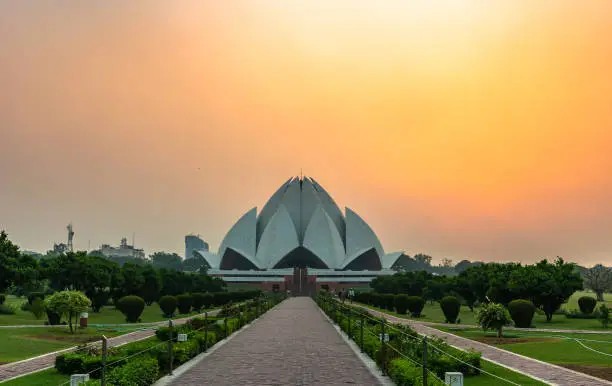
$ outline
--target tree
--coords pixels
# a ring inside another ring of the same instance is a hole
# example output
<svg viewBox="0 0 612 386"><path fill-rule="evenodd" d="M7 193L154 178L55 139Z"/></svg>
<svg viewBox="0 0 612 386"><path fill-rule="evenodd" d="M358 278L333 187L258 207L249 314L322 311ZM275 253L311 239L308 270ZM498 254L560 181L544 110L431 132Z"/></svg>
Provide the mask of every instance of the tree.
<svg viewBox="0 0 612 386"><path fill-rule="evenodd" d="M67 316L69 320L69 326L72 334L74 331L72 321L73 317L76 317L79 313L87 311L91 305L91 301L79 291L62 291L52 295L45 300L45 304L48 310L50 310L58 314Z"/></svg>
<svg viewBox="0 0 612 386"><path fill-rule="evenodd" d="M418 269L426 270L430 270L431 269L431 265L432 257L421 253L414 255L414 260L416 261Z"/></svg>
<svg viewBox="0 0 612 386"><path fill-rule="evenodd" d="M0 293L6 291L6 289L14 285L24 287L37 280L37 268L38 262L33 257L19 253L19 247L10 241L6 232L2 231L0 234Z"/></svg>
<svg viewBox="0 0 612 386"><path fill-rule="evenodd" d="M468 279L466 275L462 272L459 276L455 277L453 282L452 287L457 294L463 299L472 312L474 311L474 305L477 300L477 296L475 288L476 283L471 283Z"/></svg>
<svg viewBox="0 0 612 386"><path fill-rule="evenodd" d="M152 265L147 265L142 269L141 273L143 280L142 286L140 291L140 295L148 306L159 299L162 284L160 276L158 272L154 269Z"/></svg>
<svg viewBox="0 0 612 386"><path fill-rule="evenodd" d="M200 268L207 265L206 260L201 256L196 254L191 258L185 259L182 263L182 270L188 272L198 272Z"/></svg>
<svg viewBox="0 0 612 386"><path fill-rule="evenodd" d="M180 271L183 269L183 263L181 257L175 253L170 254L165 252L155 252L150 256L153 266L157 269L161 269L163 268L168 269L172 269Z"/></svg>
<svg viewBox="0 0 612 386"><path fill-rule="evenodd" d="M604 266L600 264L598 264L584 272L584 286L592 290L596 293L597 299L599 301L604 301L603 293L612 289L612 269Z"/></svg>
<svg viewBox="0 0 612 386"><path fill-rule="evenodd" d="M477 314L477 319L479 324L485 331L491 329L496 330L498 338L502 338L502 327L510 324L510 316L504 305L497 303L485 303L480 308Z"/></svg>
<svg viewBox="0 0 612 386"><path fill-rule="evenodd" d="M545 259L534 265L522 267L514 271L509 279L508 287L512 292L516 298L521 298L531 300L535 306L543 310L546 316L547 322L551 321L553 315L559 308L576 291L582 289L582 279L579 274L575 269L575 264L569 263L565 263L562 258L557 258L554 263L550 263Z"/></svg>
<svg viewBox="0 0 612 386"><path fill-rule="evenodd" d="M91 256L83 256L84 277L83 288L86 295L92 302L92 308L93 312L99 312L102 307L107 303L111 293L112 278L120 270L119 265L102 257L89 255Z"/></svg>
<svg viewBox="0 0 612 386"><path fill-rule="evenodd" d="M40 264L40 270L43 277L49 279L49 286L56 291L69 290L75 290L79 291L83 290L86 284L86 260L87 256L86 252L69 252L65 254L59 254L49 257L41 259Z"/></svg>

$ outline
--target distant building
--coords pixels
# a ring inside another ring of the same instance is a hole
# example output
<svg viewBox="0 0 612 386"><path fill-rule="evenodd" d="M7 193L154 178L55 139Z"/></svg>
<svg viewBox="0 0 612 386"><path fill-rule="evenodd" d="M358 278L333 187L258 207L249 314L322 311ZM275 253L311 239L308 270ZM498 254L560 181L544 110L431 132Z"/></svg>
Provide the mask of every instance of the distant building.
<svg viewBox="0 0 612 386"><path fill-rule="evenodd" d="M209 244L201 239L199 236L193 235L189 235L185 236L185 259L188 259L194 257L194 251L198 250L209 252Z"/></svg>
<svg viewBox="0 0 612 386"><path fill-rule="evenodd" d="M143 259L145 258L145 254L143 249L138 249L131 245L127 245L127 238L122 238L121 243L119 247L115 247L108 244L102 244L99 251L106 257L131 257Z"/></svg>
<svg viewBox="0 0 612 386"><path fill-rule="evenodd" d="M57 254L63 254L69 252L70 250L67 244L63 243L58 243L60 244L54 244L53 247L53 252Z"/></svg>

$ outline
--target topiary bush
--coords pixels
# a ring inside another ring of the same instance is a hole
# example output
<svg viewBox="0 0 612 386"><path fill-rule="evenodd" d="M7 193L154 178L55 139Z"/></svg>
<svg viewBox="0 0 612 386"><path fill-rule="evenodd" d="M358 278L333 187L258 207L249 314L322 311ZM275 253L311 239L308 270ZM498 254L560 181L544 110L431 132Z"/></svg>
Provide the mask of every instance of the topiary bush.
<svg viewBox="0 0 612 386"><path fill-rule="evenodd" d="M123 366L113 368L108 375L107 383L113 385L146 386L154 384L159 375L159 364L157 358L147 357L140 358L135 358L129 361Z"/></svg>
<svg viewBox="0 0 612 386"><path fill-rule="evenodd" d="M425 305L425 301L422 297L416 296L412 296L408 297L408 309L413 317L420 317L423 309Z"/></svg>
<svg viewBox="0 0 612 386"><path fill-rule="evenodd" d="M440 304L442 310L445 316L447 323L455 323L459 314L460 310L460 303L456 297L452 296L447 296L441 299Z"/></svg>
<svg viewBox="0 0 612 386"><path fill-rule="evenodd" d="M393 294L384 294L383 296L384 304L384 308L390 311L394 311L395 309L395 295Z"/></svg>
<svg viewBox="0 0 612 386"><path fill-rule="evenodd" d="M199 312L203 308L204 308L205 299L205 295L202 293L193 293L192 296L192 305L193 309Z"/></svg>
<svg viewBox="0 0 612 386"><path fill-rule="evenodd" d="M138 322L141 315L145 307L145 300L138 296L131 295L120 298L116 306L119 311L126 317L126 321L132 323Z"/></svg>
<svg viewBox="0 0 612 386"><path fill-rule="evenodd" d="M191 310L191 308L193 304L193 297L189 294L182 294L175 297L177 298L178 306L179 313L184 314L188 314Z"/></svg>
<svg viewBox="0 0 612 386"><path fill-rule="evenodd" d="M480 308L477 314L477 319L478 323L485 331L490 329L498 331L497 332L498 339L502 337L502 328L510 323L510 316L504 305L497 303L484 303Z"/></svg>
<svg viewBox="0 0 612 386"><path fill-rule="evenodd" d="M232 295L226 292L218 292L213 294L213 301L214 305L219 306L221 306L227 304L232 299Z"/></svg>
<svg viewBox="0 0 612 386"><path fill-rule="evenodd" d="M381 301L381 294L377 293L371 293L370 295L369 304L375 307L380 307Z"/></svg>
<svg viewBox="0 0 612 386"><path fill-rule="evenodd" d="M165 318L166 317L172 317L174 314L176 310L178 302L176 297L168 295L161 297L158 301L158 303L162 312Z"/></svg>
<svg viewBox="0 0 612 386"><path fill-rule="evenodd" d="M36 319L41 319L45 313L45 307L42 299L40 298L35 298L32 303L29 311L34 315Z"/></svg>
<svg viewBox="0 0 612 386"><path fill-rule="evenodd" d="M534 305L531 301L522 299L512 300L508 305L508 309L511 317L514 322L515 326L521 328L527 328L531 327L532 322L536 307Z"/></svg>
<svg viewBox="0 0 612 386"><path fill-rule="evenodd" d="M582 313L587 314L587 315L592 313L596 307L597 301L596 299L588 296L584 296L579 298L578 303L580 309Z"/></svg>
<svg viewBox="0 0 612 386"><path fill-rule="evenodd" d="M46 312L48 319L47 325L59 325L61 321L61 315L55 312L48 309L46 309Z"/></svg>
<svg viewBox="0 0 612 386"><path fill-rule="evenodd" d="M203 296L203 307L207 309L212 307L214 304L214 297L212 293L204 293Z"/></svg>
<svg viewBox="0 0 612 386"><path fill-rule="evenodd" d="M6 295L2 293L0 293L0 305L3 305L5 303L6 299Z"/></svg>
<svg viewBox="0 0 612 386"><path fill-rule="evenodd" d="M400 294L395 296L395 307L396 309L399 314L406 314L409 307L409 299L408 295Z"/></svg>

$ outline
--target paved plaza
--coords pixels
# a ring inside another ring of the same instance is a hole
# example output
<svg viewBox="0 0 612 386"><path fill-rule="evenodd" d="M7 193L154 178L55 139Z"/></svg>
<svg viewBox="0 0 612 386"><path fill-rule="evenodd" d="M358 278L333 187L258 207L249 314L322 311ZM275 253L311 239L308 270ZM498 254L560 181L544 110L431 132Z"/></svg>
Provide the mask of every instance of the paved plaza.
<svg viewBox="0 0 612 386"><path fill-rule="evenodd" d="M215 385L219 386L254 385L380 385L378 378L371 373L363 362L340 336L334 327L310 298L304 297L288 298L215 351L198 361L194 366L183 372L174 376L167 384L178 385Z"/></svg>

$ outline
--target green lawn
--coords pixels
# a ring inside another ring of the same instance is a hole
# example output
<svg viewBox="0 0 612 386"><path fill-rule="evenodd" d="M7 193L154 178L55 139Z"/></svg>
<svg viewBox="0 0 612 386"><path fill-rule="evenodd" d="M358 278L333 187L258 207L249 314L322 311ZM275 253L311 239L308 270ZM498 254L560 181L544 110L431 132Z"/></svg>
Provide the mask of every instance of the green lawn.
<svg viewBox="0 0 612 386"><path fill-rule="evenodd" d="M562 334L539 332L506 331L502 339L498 340L493 333L485 333L478 329L456 329L444 327L439 329L463 337L487 343L512 352L546 362L560 365L597 376L612 380L612 361L610 355L612 355L612 334ZM578 339L585 345L592 349L585 348L575 341L567 338ZM598 353L591 350L596 350L602 353Z"/></svg>
<svg viewBox="0 0 612 386"><path fill-rule="evenodd" d="M0 315L0 325L44 325L46 320L46 316L39 320L36 319L32 313L20 309L21 304L28 300L25 298L17 298L9 295L5 303L17 306L16 315ZM126 323L124 315L113 307L115 306L104 306L99 313L89 312L88 324L121 324ZM141 317L143 323L162 321L168 319L163 317L162 313L156 302L150 306L146 306ZM199 314L193 311L192 313L183 315L183 314L175 316L176 318Z"/></svg>
<svg viewBox="0 0 612 386"><path fill-rule="evenodd" d="M64 383L69 381L71 377L59 373L54 369L43 370L43 371L28 375L18 378L2 383L3 386L29 386L33 385L40 386L57 386Z"/></svg>
<svg viewBox="0 0 612 386"><path fill-rule="evenodd" d="M81 329L77 329L75 333L71 334L68 328L1 328L0 333L0 364L22 360L58 350L100 339L102 333L108 337L119 335L121 332L113 331L109 331L101 332L94 328Z"/></svg>
<svg viewBox="0 0 612 386"><path fill-rule="evenodd" d="M543 386L547 384L534 379L484 360L482 362L482 369L490 373L518 384L525 386ZM483 373L477 376L464 377L464 386L488 386L497 384L502 385L509 384L491 375Z"/></svg>
<svg viewBox="0 0 612 386"><path fill-rule="evenodd" d="M566 330L570 329L591 330L602 330L603 328L598 319L571 319L567 318L563 315L554 315L551 321L547 322L544 313L535 314L533 323L536 328L555 329L561 329ZM445 319L442 311L438 303L431 304L427 302L420 318L413 318L408 315L400 315L396 313L370 306L370 307L395 316L427 322L445 323ZM458 324L477 325L475 317L476 312L472 312L468 307L462 306L460 311ZM582 296L596 296L592 293L581 291L574 294L563 307L569 310L578 309L578 299ZM606 303L612 308L612 294L605 294Z"/></svg>
<svg viewBox="0 0 612 386"><path fill-rule="evenodd" d="M582 291L578 291L572 295L566 304L563 305L562 308L568 310L579 310L578 299L583 296L587 296L591 297L596 298L596 294L592 292ZM604 300L608 307L612 307L612 293L604 293ZM600 301L597 305L598 308L600 306L601 302Z"/></svg>

